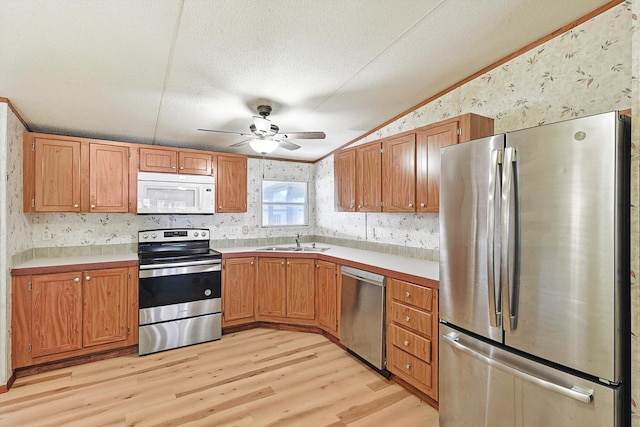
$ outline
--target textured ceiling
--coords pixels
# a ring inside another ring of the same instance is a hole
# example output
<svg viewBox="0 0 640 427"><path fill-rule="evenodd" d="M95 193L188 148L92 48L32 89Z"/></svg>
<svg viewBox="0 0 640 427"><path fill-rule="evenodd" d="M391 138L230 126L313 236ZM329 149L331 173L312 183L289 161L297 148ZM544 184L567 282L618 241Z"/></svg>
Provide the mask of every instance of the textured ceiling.
<svg viewBox="0 0 640 427"><path fill-rule="evenodd" d="M606 4L606 0L285 0L40 0L0 0L0 97L7 97L34 131L253 154L248 146L233 149L228 146L247 138L241 136L198 132L198 127L246 133L259 104L266 100L274 107L270 119L284 131L325 131L326 140L294 140L302 147L294 152L278 148L270 157L314 161L444 89L534 41Z"/></svg>

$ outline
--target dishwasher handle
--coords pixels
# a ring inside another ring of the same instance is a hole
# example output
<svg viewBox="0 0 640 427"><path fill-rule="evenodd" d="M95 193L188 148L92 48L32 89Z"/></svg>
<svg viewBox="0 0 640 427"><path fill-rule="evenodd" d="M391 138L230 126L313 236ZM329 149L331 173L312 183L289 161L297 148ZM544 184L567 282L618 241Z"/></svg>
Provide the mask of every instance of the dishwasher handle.
<svg viewBox="0 0 640 427"><path fill-rule="evenodd" d="M343 266L341 270L343 276L349 277L374 285L381 287L385 287L385 277L382 275L363 270L358 269L351 267Z"/></svg>

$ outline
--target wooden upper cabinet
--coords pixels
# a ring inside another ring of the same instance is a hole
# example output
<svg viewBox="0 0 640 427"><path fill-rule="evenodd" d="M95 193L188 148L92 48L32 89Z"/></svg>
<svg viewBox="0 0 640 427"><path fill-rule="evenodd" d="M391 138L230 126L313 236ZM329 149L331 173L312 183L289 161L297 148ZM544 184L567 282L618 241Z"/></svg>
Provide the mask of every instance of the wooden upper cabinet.
<svg viewBox="0 0 640 427"><path fill-rule="evenodd" d="M83 335L83 346L86 347L118 342L124 343L127 338L128 314L127 309L128 291L127 268L114 268L110 269L94 270L84 273L83 290L83 310L84 316Z"/></svg>
<svg viewBox="0 0 640 427"><path fill-rule="evenodd" d="M82 210L92 212L129 212L129 147L122 146L92 143L89 146L90 157L89 164L89 207Z"/></svg>
<svg viewBox="0 0 640 427"><path fill-rule="evenodd" d="M31 351L31 357L38 357L82 349L82 272L69 272L42 276L33 276L32 285Z"/></svg>
<svg viewBox="0 0 640 427"><path fill-rule="evenodd" d="M177 173L177 161L178 155L177 150L173 149L155 148L140 148L139 153L139 171L152 172Z"/></svg>
<svg viewBox="0 0 640 427"><path fill-rule="evenodd" d="M440 174L440 149L446 146L469 141L494 134L493 119L469 113L464 115L447 120L437 124L418 129L416 136L416 200L418 212L439 212Z"/></svg>
<svg viewBox="0 0 640 427"><path fill-rule="evenodd" d="M42 212L81 212L81 143L78 141L41 138L35 138L32 144L25 143L25 163L34 158L34 174L32 178L25 173L24 184L28 188L25 192L25 212L33 211Z"/></svg>
<svg viewBox="0 0 640 427"><path fill-rule="evenodd" d="M212 175L212 157L211 153L203 152L179 151L178 154L178 170L181 174L204 175Z"/></svg>
<svg viewBox="0 0 640 427"><path fill-rule="evenodd" d="M440 148L457 143L458 139L457 131L458 127L457 121L447 124L420 131L417 135L416 151L417 155L416 192L416 198L418 203L417 212L439 212L440 160Z"/></svg>
<svg viewBox="0 0 640 427"><path fill-rule="evenodd" d="M288 318L311 319L315 319L315 289L314 270L315 264L314 259L292 258L288 258L286 262L287 271L286 272L286 315Z"/></svg>
<svg viewBox="0 0 640 427"><path fill-rule="evenodd" d="M255 320L255 289L256 265L254 256L245 258L236 258L223 260L222 287L223 326L229 326L234 324L250 322Z"/></svg>
<svg viewBox="0 0 640 427"><path fill-rule="evenodd" d="M216 212L221 213L238 213L247 211L247 156L219 154L217 158L216 206Z"/></svg>
<svg viewBox="0 0 640 427"><path fill-rule="evenodd" d="M416 193L415 189L416 181L416 142L415 134L412 133L401 136L384 140L382 145L383 149L382 164L382 176L383 212L415 212L415 201Z"/></svg>
<svg viewBox="0 0 640 427"><path fill-rule="evenodd" d="M356 211L356 151L353 149L337 152L334 157L334 165L335 189L334 193L335 199L335 211L352 212Z"/></svg>
<svg viewBox="0 0 640 427"><path fill-rule="evenodd" d="M381 142L375 142L356 147L356 210L362 212L381 212L382 192L381 165L382 161L381 146Z"/></svg>

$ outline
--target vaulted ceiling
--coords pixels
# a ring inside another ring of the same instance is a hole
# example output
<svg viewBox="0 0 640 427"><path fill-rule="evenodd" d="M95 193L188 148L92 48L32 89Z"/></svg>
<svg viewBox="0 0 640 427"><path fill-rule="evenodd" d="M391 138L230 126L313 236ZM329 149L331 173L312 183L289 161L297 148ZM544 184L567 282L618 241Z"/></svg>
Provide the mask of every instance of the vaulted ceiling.
<svg viewBox="0 0 640 427"><path fill-rule="evenodd" d="M293 151L278 148L270 157L313 161L358 137L422 101L504 57L606 4L605 0L137 0L0 0L0 97L8 98L33 131L252 154L250 146L228 147L247 138L241 135L201 132L198 127L248 134L258 105L268 103L274 109L269 119L284 132L325 131L326 140L291 140L302 147Z"/></svg>

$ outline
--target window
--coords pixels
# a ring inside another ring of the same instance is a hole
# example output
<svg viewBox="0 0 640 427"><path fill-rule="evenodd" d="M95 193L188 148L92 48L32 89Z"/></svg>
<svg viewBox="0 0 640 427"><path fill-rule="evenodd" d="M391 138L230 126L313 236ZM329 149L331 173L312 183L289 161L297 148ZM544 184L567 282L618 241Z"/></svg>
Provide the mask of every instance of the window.
<svg viewBox="0 0 640 427"><path fill-rule="evenodd" d="M264 180L262 183L262 227L287 226L297 226L308 225L308 201L307 182L276 181Z"/></svg>

